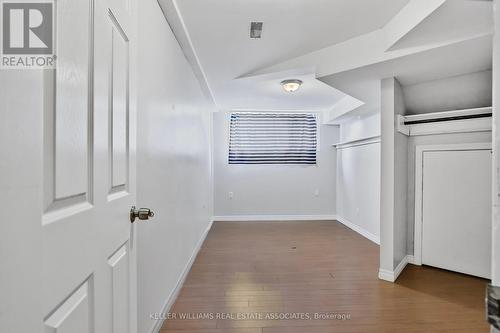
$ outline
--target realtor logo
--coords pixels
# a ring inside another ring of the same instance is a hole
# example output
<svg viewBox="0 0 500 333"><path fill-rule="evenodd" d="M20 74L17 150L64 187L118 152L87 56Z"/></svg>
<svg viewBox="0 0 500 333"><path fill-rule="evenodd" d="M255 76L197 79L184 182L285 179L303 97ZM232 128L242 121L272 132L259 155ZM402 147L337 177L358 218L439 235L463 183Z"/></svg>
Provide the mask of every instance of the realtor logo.
<svg viewBox="0 0 500 333"><path fill-rule="evenodd" d="M2 23L1 27L2 31L2 55L1 68L32 68L36 69L45 68L53 68L55 64L54 47L54 3L50 1L35 2L14 1L2 1Z"/></svg>

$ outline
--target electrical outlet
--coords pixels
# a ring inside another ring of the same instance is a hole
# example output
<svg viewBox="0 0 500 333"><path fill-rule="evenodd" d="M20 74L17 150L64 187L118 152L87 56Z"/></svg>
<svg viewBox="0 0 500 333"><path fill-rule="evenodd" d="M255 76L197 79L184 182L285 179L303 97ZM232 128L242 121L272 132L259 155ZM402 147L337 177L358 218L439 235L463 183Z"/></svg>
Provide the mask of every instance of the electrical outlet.
<svg viewBox="0 0 500 333"><path fill-rule="evenodd" d="M233 192L229 192L228 195L229 199L232 200L234 196L234 193Z"/></svg>
<svg viewBox="0 0 500 333"><path fill-rule="evenodd" d="M320 191L319 193L319 189L316 189L314 193L315 198L316 197L319 197Z"/></svg>

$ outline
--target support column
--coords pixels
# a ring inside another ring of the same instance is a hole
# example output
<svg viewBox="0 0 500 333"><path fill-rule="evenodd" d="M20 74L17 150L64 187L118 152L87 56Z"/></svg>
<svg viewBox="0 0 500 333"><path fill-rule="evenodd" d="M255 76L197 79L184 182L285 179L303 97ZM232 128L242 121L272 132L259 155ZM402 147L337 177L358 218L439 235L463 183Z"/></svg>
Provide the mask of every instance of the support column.
<svg viewBox="0 0 500 333"><path fill-rule="evenodd" d="M401 269L406 263L406 249L407 233L406 208L408 168L407 160L408 138L396 130L396 114L405 115L405 108L401 86L395 78L388 78L381 81L381 183L380 256L379 278L387 281L394 282Z"/></svg>

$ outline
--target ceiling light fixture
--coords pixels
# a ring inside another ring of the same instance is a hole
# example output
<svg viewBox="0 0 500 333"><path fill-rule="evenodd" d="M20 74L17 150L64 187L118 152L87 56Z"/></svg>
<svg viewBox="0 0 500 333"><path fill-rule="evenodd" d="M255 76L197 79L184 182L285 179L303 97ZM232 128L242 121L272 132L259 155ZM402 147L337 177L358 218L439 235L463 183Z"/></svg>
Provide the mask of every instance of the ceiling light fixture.
<svg viewBox="0 0 500 333"><path fill-rule="evenodd" d="M299 89L303 82L301 80L295 79L288 79L281 82L281 85L285 91L291 93L296 91Z"/></svg>

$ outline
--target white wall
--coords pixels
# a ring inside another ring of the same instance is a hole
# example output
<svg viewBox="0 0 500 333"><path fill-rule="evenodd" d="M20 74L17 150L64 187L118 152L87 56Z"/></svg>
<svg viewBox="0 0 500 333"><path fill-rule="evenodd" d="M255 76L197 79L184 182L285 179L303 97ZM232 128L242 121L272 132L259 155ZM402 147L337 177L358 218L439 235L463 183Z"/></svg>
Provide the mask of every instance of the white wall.
<svg viewBox="0 0 500 333"><path fill-rule="evenodd" d="M373 240L379 241L380 235L380 143L372 143L367 145L348 147L337 150L337 215L339 219L357 227ZM340 127L340 141L345 142L380 135L380 113L366 117L358 118L342 123Z"/></svg>
<svg viewBox="0 0 500 333"><path fill-rule="evenodd" d="M338 126L320 125L320 149L317 156L318 166L276 165L228 165L229 112L219 112L214 114L214 138L215 216L233 216L292 215L296 216L305 215L333 215L335 211L335 203L336 153L330 145L338 141ZM229 192L233 192L233 198L229 198ZM315 196L315 190L319 190L319 195Z"/></svg>
<svg viewBox="0 0 500 333"><path fill-rule="evenodd" d="M412 85L404 86L403 91L407 114L414 114L434 112L473 108L491 106L492 92L492 73L490 69L486 71L476 72Z"/></svg>
<svg viewBox="0 0 500 333"><path fill-rule="evenodd" d="M150 333L155 323L148 315L153 312L160 312L172 293L211 220L212 208L210 137L212 104L207 102L193 73L155 0L144 0L139 7L139 53L138 132L138 205L152 208L156 214L153 220L138 226L138 332Z"/></svg>
<svg viewBox="0 0 500 333"><path fill-rule="evenodd" d="M376 136L380 136L380 123L381 119L380 117L380 113L370 115L366 116L359 116L342 123L340 127L340 141L343 142L365 138Z"/></svg>

